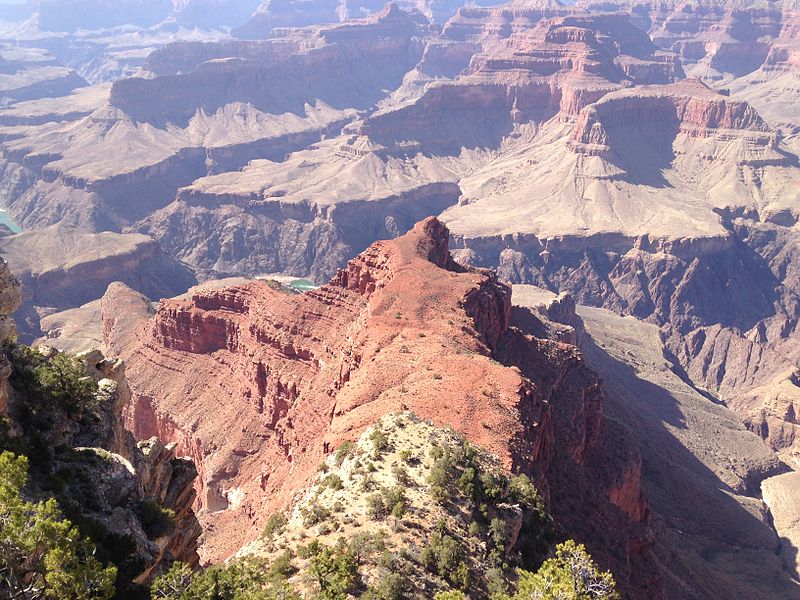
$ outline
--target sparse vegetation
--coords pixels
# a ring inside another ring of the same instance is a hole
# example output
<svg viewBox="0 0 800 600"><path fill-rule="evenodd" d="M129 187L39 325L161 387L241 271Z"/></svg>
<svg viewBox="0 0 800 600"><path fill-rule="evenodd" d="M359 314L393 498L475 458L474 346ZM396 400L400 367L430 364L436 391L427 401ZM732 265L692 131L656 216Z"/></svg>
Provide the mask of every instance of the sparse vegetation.
<svg viewBox="0 0 800 600"><path fill-rule="evenodd" d="M405 511L406 500L404 491L402 487L399 486L391 488L383 487L380 492L370 495L367 499L367 504L370 517L376 520L384 519L390 514L396 518L401 518Z"/></svg>
<svg viewBox="0 0 800 600"><path fill-rule="evenodd" d="M555 556L546 560L536 572L520 571L517 590L512 600L526 600L532 598L547 600L611 600L618 599L614 578L610 572L602 572L582 545L572 540L556 545Z"/></svg>
<svg viewBox="0 0 800 600"><path fill-rule="evenodd" d="M437 592L434 597L434 600L467 600L466 596L463 592L456 590L449 590L447 591Z"/></svg>
<svg viewBox="0 0 800 600"><path fill-rule="evenodd" d="M409 582L403 575L396 573L385 573L378 584L368 589L366 593L361 597L367 600L401 600L405 595L409 588Z"/></svg>
<svg viewBox="0 0 800 600"><path fill-rule="evenodd" d="M104 600L112 597L117 570L114 566L104 567L94 556L95 548L89 541L80 535L76 527L62 515L55 499L38 502L27 501L22 494L28 478L28 462L26 458L5 451L0 456L0 596L7 594L12 598L49 598L55 600Z"/></svg>
<svg viewBox="0 0 800 600"><path fill-rule="evenodd" d="M405 486L410 485L411 481L408 471L408 469L401 464L396 464L392 466L392 473L397 481L398 485Z"/></svg>
<svg viewBox="0 0 800 600"><path fill-rule="evenodd" d="M167 573L155 579L151 588L152 600L300 600L301 596L289 585L284 576L260 561L250 560L224 566L216 566L194 574L185 564L175 563Z"/></svg>
<svg viewBox="0 0 800 600"><path fill-rule="evenodd" d="M382 454L388 450L390 446L388 437L384 431L380 427L376 427L370 434L370 440L372 444L373 456L373 460L377 460Z"/></svg>
<svg viewBox="0 0 800 600"><path fill-rule="evenodd" d="M428 570L442 577L455 587L465 591L469 586L469 570L464 560L464 552L458 541L449 535L435 532L431 536L430 541L421 554L421 560Z"/></svg>
<svg viewBox="0 0 800 600"><path fill-rule="evenodd" d="M262 532L262 538L270 540L277 534L281 533L285 528L287 524L287 517L282 513L275 513L269 517Z"/></svg>
<svg viewBox="0 0 800 600"><path fill-rule="evenodd" d="M304 526L309 527L322 523L331 517L331 511L327 508L315 501L311 505L304 507L301 511Z"/></svg>
<svg viewBox="0 0 800 600"><path fill-rule="evenodd" d="M332 473L323 478L321 485L321 489L329 488L335 491L340 490L344 487L343 481L339 475Z"/></svg>
<svg viewBox="0 0 800 600"><path fill-rule="evenodd" d="M27 400L24 404L23 426L49 424L59 410L63 410L69 418L80 419L92 414L98 408L99 402L96 382L87 376L84 364L76 357L62 353L50 358L33 348L24 345L6 344L4 350L13 368L11 380L13 387L23 393Z"/></svg>
<svg viewBox="0 0 800 600"><path fill-rule="evenodd" d="M341 544L335 548L324 547L317 543L312 543L313 547L309 549L310 562L309 573L315 579L320 591L319 596L320 600L345 600L356 584L359 577L357 560L352 551Z"/></svg>
<svg viewBox="0 0 800 600"><path fill-rule="evenodd" d="M271 581L286 580L306 598L335 599L355 596L373 600L418 597L465 598L464 591L476 600L518 600L514 583L522 575L534 574L547 554L553 529L535 487L526 475L508 476L495 459L451 430L441 430L405 413L386 417L357 442L340 446L326 462L326 467L287 523L279 515L269 519L262 539L269 558L265 564ZM523 527L511 540L512 523L522 519Z"/></svg>

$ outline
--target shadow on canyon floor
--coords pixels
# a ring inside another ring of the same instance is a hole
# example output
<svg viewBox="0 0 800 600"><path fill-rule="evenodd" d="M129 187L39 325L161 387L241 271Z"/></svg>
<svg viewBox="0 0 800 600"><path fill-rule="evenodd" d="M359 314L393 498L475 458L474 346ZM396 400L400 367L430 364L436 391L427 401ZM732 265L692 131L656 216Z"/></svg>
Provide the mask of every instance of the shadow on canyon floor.
<svg viewBox="0 0 800 600"><path fill-rule="evenodd" d="M589 365L604 377L606 396L605 412L610 419L622 425L636 442L642 454L644 486L655 515L654 527L664 526L670 533L656 544L656 550L676 580L708 581L706 589L709 599L722 588L735 597L771 597L800 598L800 587L794 587L790 580L794 575L782 566L793 564L797 551L786 539L781 553L780 541L771 525L756 516L756 500L760 500L760 481L789 469L784 463L753 460L752 471L739 478L733 474L728 484L710 466L735 457L727 454L736 435L750 436L744 429L728 430L724 408L690 389L674 392L642 378L632 366L615 358L588 336L580 346ZM681 541L678 548L663 545L667 538ZM785 577L768 577L766 573L784 573ZM738 466L729 462L731 472Z"/></svg>

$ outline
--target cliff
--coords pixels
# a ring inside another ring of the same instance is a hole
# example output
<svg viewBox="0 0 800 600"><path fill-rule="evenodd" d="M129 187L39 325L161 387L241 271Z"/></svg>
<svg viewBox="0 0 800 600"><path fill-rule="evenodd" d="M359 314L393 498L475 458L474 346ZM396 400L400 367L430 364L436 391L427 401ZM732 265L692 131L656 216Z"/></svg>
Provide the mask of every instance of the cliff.
<svg viewBox="0 0 800 600"><path fill-rule="evenodd" d="M98 350L69 358L48 347L33 349L12 344L4 346L3 358L8 366L4 369L2 383L9 391L0 448L28 456L30 467L29 493L38 498L55 498L61 511L96 547L97 560L117 566L116 591L122 595L134 593L177 560L198 565L197 540L201 531L192 508L195 496L193 483L198 473L191 461L177 456L175 444L166 445L154 438L137 443L124 427L123 410L130 400L124 368L120 361L108 361Z"/></svg>
<svg viewBox="0 0 800 600"><path fill-rule="evenodd" d="M566 292L557 297L551 292L528 285L514 285L513 304L532 308L549 327L559 327L574 335L588 365L604 377L604 412L611 421L626 428L642 455L641 483L649 500L654 532L653 551L661 560L669 597L717 598L721 596L796 597L797 590L792 573L796 555L780 538L793 530L783 515L794 514L800 503L793 500L773 501L766 489L776 483L779 490L792 476L771 477L787 468L781 459L748 427L733 409L717 401L701 387L696 387L666 346L658 326L602 309L577 305ZM614 497L623 502L631 489L621 485ZM782 524L777 534L773 527L773 518Z"/></svg>
<svg viewBox="0 0 800 600"><path fill-rule="evenodd" d="M69 227L56 225L40 231L22 233L0 239L0 254L8 260L14 274L22 284L22 304L18 314L23 340L29 342L41 335L39 318L52 312L79 307L102 296L111 282L122 281L155 299L184 292L197 281L186 266L165 254L154 240L140 234L88 233Z"/></svg>
<svg viewBox="0 0 800 600"><path fill-rule="evenodd" d="M11 315L18 309L22 301L20 285L11 272L7 263L4 260L0 266L0 339L3 343L15 341L17 336L16 326ZM6 415L9 397L8 379L11 373L11 365L4 355L0 359L0 416Z"/></svg>
<svg viewBox="0 0 800 600"><path fill-rule="evenodd" d="M447 252L447 229L430 218L396 241L375 243L322 288L296 296L262 282L196 294L189 300L163 301L152 320L142 308L127 311L123 322L118 306L137 302L118 287L103 301L107 345L126 360L133 398L127 424L139 439L157 435L193 456L201 473L199 515L207 531L202 552L205 559L223 558L257 535L269 514L290 502L311 478L320 460L345 440L352 440L383 414L409 409L423 419L461 431L472 442L497 455L505 469L528 473L555 505L573 494L594 494L598 499L588 511L610 524L603 529L638 567L629 569L605 553L604 559L620 567L629 586L647 590L656 584L643 541L647 518L646 500L634 490L621 509L613 504L611 491L635 470L635 453L605 455L602 385L584 365L574 347L535 338L511 325L510 292L492 273L459 269ZM581 524L564 511L564 527L578 536Z"/></svg>
<svg viewBox="0 0 800 600"><path fill-rule="evenodd" d="M161 74L153 78L133 77L114 82L109 103L140 121L156 121L166 116L171 122L186 123L200 107L211 114L231 102L248 103L261 110L275 115L302 110L304 102L320 100L331 106L365 108L379 99L384 90L396 88L403 76L417 61L422 48L418 41L423 29L413 18L392 4L386 9L368 19L347 24L315 27L293 39L261 42L223 42L206 49L183 45L161 52L176 58L167 58L169 70L159 67L160 57L154 57L149 64ZM335 75L350 70L358 73L347 88L337 84ZM194 49L194 59L181 68L186 59L178 59L180 51Z"/></svg>
<svg viewBox="0 0 800 600"><path fill-rule="evenodd" d="M283 272L310 275L316 282L328 279L352 256L363 251L373 240L394 237L410 229L416 221L441 210L456 201L460 191L456 183L457 175L431 158L421 155L406 159L389 155L364 138L339 136L316 144L281 161L262 160L252 161L243 170L202 178L180 190L174 203L146 219L137 229L162 241L165 250L192 265L202 276L237 273L249 276Z"/></svg>
<svg viewBox="0 0 800 600"><path fill-rule="evenodd" d="M136 444L122 424L122 409L129 397L121 364L107 361L97 352L80 355L89 376L95 379L98 411L91 417L66 414L56 409L43 427L41 411L33 418L38 431L31 430L31 409L41 400L31 395L24 373L25 361L17 351L12 351L11 400L9 406L12 430L11 444L16 448L29 448L34 489L42 496L55 496L64 512L97 547L99 560L116 564L119 568L117 590L124 593L152 580L155 574L167 569L176 559L194 565L198 564L197 541L201 531L192 508L195 494L193 484L197 473L191 461L177 456L175 445L165 445L154 438ZM52 444L48 450L43 445Z"/></svg>
<svg viewBox="0 0 800 600"><path fill-rule="evenodd" d="M415 102L378 111L366 120L358 131L391 148L397 141L412 139L445 152L455 152L460 147L491 147L514 130L514 124L530 121L543 122L554 117L566 118L577 115L584 107L612 91L638 83L667 83L682 74L670 56L659 52L646 35L634 26L627 15L576 14L560 16L565 10L562 6L541 10L509 10L504 8L464 9L444 28L442 37L455 43L481 44L465 70L451 81L433 82Z"/></svg>

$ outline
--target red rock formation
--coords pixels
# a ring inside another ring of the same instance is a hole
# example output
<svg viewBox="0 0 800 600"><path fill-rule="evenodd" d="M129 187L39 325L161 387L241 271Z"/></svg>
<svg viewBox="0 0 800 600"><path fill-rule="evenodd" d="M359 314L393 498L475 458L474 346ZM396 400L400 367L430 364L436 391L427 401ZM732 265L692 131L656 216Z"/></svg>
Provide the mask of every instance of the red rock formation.
<svg viewBox="0 0 800 600"><path fill-rule="evenodd" d="M665 141L669 141L679 134L695 138L712 138L722 129L722 139L727 141L735 137L746 142L749 147L765 149L765 153L742 153L736 159L737 164L774 165L789 164L785 156L774 151L778 146L779 136L747 102L732 100L711 90L697 79L689 79L667 86L650 86L635 88L609 94L583 110L576 121L572 136L567 145L575 151L583 154L608 156L613 152L615 144L609 132L617 129L618 144L626 144L626 135L618 132L645 128L659 130Z"/></svg>
<svg viewBox="0 0 800 600"><path fill-rule="evenodd" d="M682 74L672 55L658 51L643 31L634 27L629 16L624 14L567 14L565 7L525 10L511 10L504 8L464 8L444 28L442 37L452 42L481 45L482 50L473 56L464 76L452 81L429 86L424 95L411 105L376 113L361 126L361 132L391 147L392 141L414 139L435 147L445 143L450 148L491 145L514 124L531 120L541 122L554 116L571 117L609 92L638 83L667 83ZM446 125L457 119L470 125Z"/></svg>
<svg viewBox="0 0 800 600"><path fill-rule="evenodd" d="M140 319L114 309L123 302L136 303L118 285L103 302L108 345L125 358L134 399L127 422L139 438L157 434L166 441L175 441L195 459L201 474L200 517L205 524L204 558L211 561L225 556L256 535L272 510L290 501L315 472L319 461L346 439L353 439L382 414L407 409L440 425L452 426L498 456L507 468L528 471L553 499L553 508L565 527L579 535L582 519L603 519L606 524L595 551L624 572L625 584L642 590L653 584L646 551L625 555L638 572L634 576L602 544L627 547L632 540L643 540L648 508L635 483L638 464L620 436L611 455L602 412L602 387L573 346L536 338L511 325L510 290L489 271L467 271L454 264L447 249L448 231L438 220L428 218L399 240L376 243L349 264L327 286L297 296L260 281L223 290L198 293L188 300L164 301L151 321L142 305ZM585 511L575 510L580 498L590 494L598 498Z"/></svg>

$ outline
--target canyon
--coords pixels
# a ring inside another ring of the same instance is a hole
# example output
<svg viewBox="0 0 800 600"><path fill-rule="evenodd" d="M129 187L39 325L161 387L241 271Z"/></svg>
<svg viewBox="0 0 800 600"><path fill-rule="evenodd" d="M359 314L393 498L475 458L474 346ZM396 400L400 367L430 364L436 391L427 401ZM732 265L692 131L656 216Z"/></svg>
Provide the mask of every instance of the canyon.
<svg viewBox="0 0 800 600"><path fill-rule="evenodd" d="M428 218L400 239L375 243L322 288L299 295L263 281L197 293L190 298L163 302L153 316L135 292L117 283L102 300L105 343L127 366L132 397L127 416L128 427L139 438L157 437L178 443L179 451L192 456L200 472L199 516L204 528L202 544L204 560L219 560L258 535L271 512L284 506L312 478L322 457L345 441L355 439L378 415L407 410L440 426L451 425L471 441L497 456L505 468L527 472L549 499L556 520L574 532L583 526L571 508L584 489L605 489L590 507L597 515L591 550L616 565L631 588L646 594L661 593L647 538L649 509L640 489L640 460L633 446L626 446L624 433L603 420L603 387L572 346L530 335L510 323L534 319L511 308L511 290L489 272L466 270L454 263L448 252L448 231L438 220ZM624 549L621 557L603 553L610 547ZM422 296L408 292L425 289Z"/></svg>
<svg viewBox="0 0 800 600"><path fill-rule="evenodd" d="M797 597L796 469L800 468L800 280L798 276L800 203L800 12L792 2L579 0L575 5L543 0L467 6L451 2L341 3L328 0L232 3L221 0L80 5L53 0L0 9L0 203L15 227L0 234L0 253L22 285L22 304L15 316L22 340L78 352L99 346L125 363L132 393L124 422L138 440L156 436L194 460L202 561L219 563L255 541L272 513L297 503L327 456L387 414L408 411L438 426L451 426L499 458L505 470L530 475L563 533L582 540L631 598ZM306 277L319 287L301 294L276 282Z"/></svg>
<svg viewBox="0 0 800 600"><path fill-rule="evenodd" d="M31 360L40 369L53 367L64 378L70 376L55 366L60 354L53 348L44 346L26 353L16 345L17 328L10 316L22 302L22 287L4 261L0 266L0 289L3 351L0 363L0 449L25 450L30 456L31 476L25 491L33 497L57 498L50 511L76 522L82 536L92 532L93 553L104 563L114 561L118 567L115 589L125 595L152 581L156 574L177 560L193 565L198 564L197 541L201 531L193 509L196 494L194 483L198 473L193 463L177 454L176 444L166 444L157 438L139 441L124 427L123 412L131 400L123 363L106 358L98 349L78 354L74 363L79 375L90 385L85 403L93 407L90 415L53 401L46 386L38 386L29 378L38 376L35 371L28 371ZM146 511L149 506L157 506L169 519L170 527L157 527ZM0 586L0 594L8 594L5 576ZM9 553L3 556L3 569L8 568ZM15 540L9 539L6 548L13 548ZM28 526L32 528L36 525L29 519Z"/></svg>

